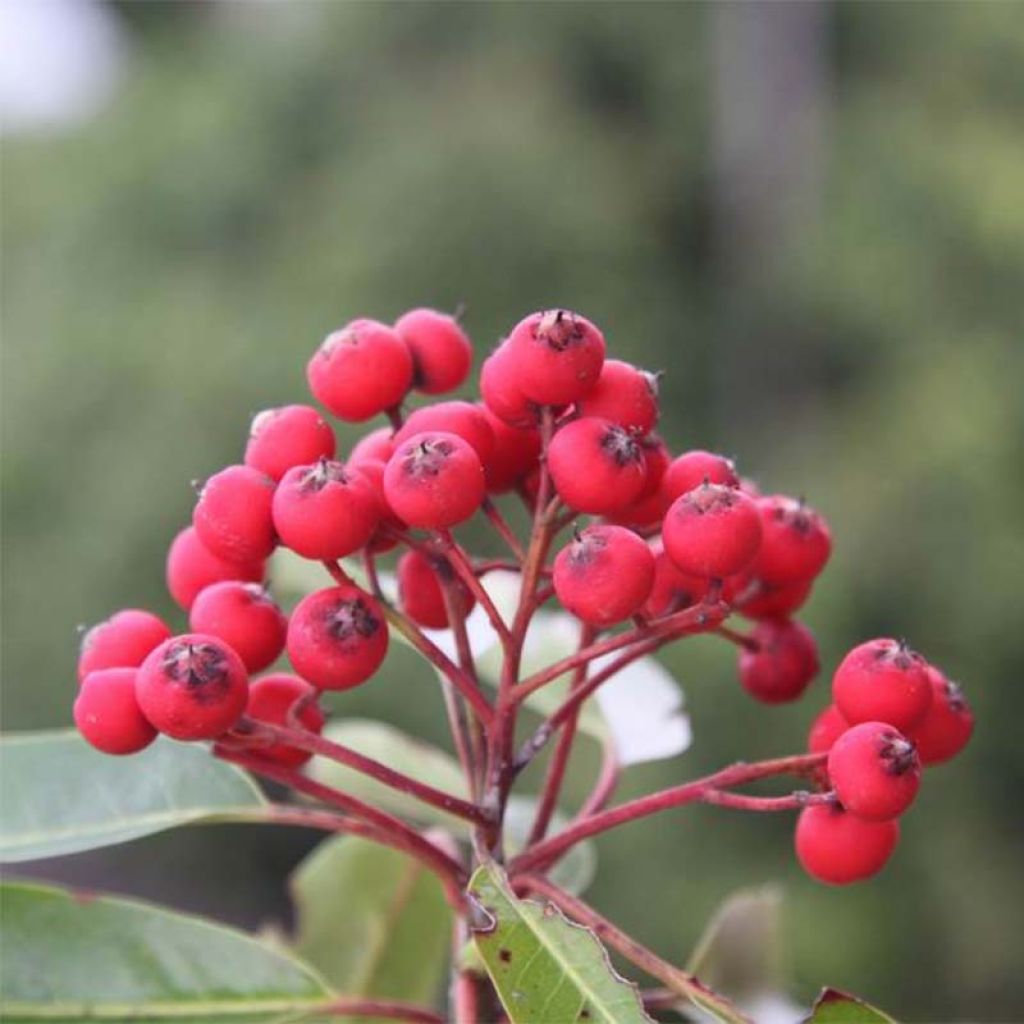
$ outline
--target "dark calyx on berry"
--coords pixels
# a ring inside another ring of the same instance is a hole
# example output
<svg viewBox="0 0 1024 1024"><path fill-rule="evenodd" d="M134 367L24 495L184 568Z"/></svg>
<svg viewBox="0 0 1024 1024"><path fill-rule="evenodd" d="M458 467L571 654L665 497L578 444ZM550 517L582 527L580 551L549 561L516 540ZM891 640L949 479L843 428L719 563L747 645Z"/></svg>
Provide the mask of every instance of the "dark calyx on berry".
<svg viewBox="0 0 1024 1024"><path fill-rule="evenodd" d="M884 735L881 739L879 754L887 773L896 776L902 775L916 767L918 763L915 745L895 730Z"/></svg>
<svg viewBox="0 0 1024 1024"><path fill-rule="evenodd" d="M535 337L557 351L563 351L584 338L586 333L583 325L578 323L575 314L569 311L560 309L546 312L538 322L535 329Z"/></svg>
<svg viewBox="0 0 1024 1024"><path fill-rule="evenodd" d="M342 600L325 610L324 619L326 632L336 640L345 641L355 637L371 637L383 627L381 621L361 598Z"/></svg>
<svg viewBox="0 0 1024 1024"><path fill-rule="evenodd" d="M303 491L319 492L330 483L348 483L349 477L342 463L322 457L301 477L300 486Z"/></svg>
<svg viewBox="0 0 1024 1024"><path fill-rule="evenodd" d="M230 667L221 649L213 644L182 642L168 647L162 661L162 669L168 679L185 685L195 700L200 703L218 701L229 687Z"/></svg>
<svg viewBox="0 0 1024 1024"><path fill-rule="evenodd" d="M448 458L454 452L454 445L442 438L436 438L422 441L412 449L404 453L403 468L410 477L416 478L433 477L439 474Z"/></svg>
<svg viewBox="0 0 1024 1024"><path fill-rule="evenodd" d="M617 425L611 425L601 438L600 443L601 448L620 466L643 463L643 452L641 446L632 434L625 429Z"/></svg>

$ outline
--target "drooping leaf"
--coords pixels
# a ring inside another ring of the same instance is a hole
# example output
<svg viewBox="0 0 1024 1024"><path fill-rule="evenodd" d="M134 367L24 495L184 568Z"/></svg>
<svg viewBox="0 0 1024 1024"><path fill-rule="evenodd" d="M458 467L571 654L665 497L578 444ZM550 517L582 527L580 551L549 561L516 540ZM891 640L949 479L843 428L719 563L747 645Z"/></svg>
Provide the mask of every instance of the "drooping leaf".
<svg viewBox="0 0 1024 1024"><path fill-rule="evenodd" d="M893 1018L856 997L836 989L826 988L819 994L809 1016L805 1018L803 1024L894 1024Z"/></svg>
<svg viewBox="0 0 1024 1024"><path fill-rule="evenodd" d="M351 835L326 840L303 861L291 878L291 887L297 913L295 947L300 956L316 968L337 991L346 995L395 999L431 1004L440 990L447 958L451 915L438 880L409 856Z"/></svg>
<svg viewBox="0 0 1024 1024"><path fill-rule="evenodd" d="M555 907L515 897L499 867L485 864L475 872L468 889L474 902L473 938L512 1024L586 1021L624 1024L651 1021L643 1010L637 989L614 972L606 951L592 932L569 921Z"/></svg>
<svg viewBox="0 0 1024 1024"><path fill-rule="evenodd" d="M260 806L265 801L253 781L237 767L215 760L205 748L160 738L144 751L129 758L110 757L93 749L73 730L8 735L0 739L0 859L10 862L62 855L118 843L191 822L231 817L231 812Z"/></svg>
<svg viewBox="0 0 1024 1024"><path fill-rule="evenodd" d="M268 1021L315 1006L330 997L323 980L299 960L244 933L209 921L132 900L75 893L40 885L5 883L0 889L4 954L0 961L0 1017L6 1021L59 1020L183 1021Z"/></svg>

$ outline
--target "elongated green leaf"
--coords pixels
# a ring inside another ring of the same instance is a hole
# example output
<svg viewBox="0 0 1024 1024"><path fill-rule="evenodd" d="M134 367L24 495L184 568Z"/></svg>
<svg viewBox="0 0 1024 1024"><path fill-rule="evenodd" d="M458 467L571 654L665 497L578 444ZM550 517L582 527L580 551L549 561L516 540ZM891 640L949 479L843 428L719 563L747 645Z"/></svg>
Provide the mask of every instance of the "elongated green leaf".
<svg viewBox="0 0 1024 1024"><path fill-rule="evenodd" d="M819 994L809 1016L805 1018L803 1024L894 1024L893 1018L856 997L832 988L826 988Z"/></svg>
<svg viewBox="0 0 1024 1024"><path fill-rule="evenodd" d="M592 932L568 921L555 907L517 899L499 868L485 865L475 872L469 888L477 915L473 937L512 1024L538 1024L542 1022L565 1024L580 1021L632 1024L651 1020L643 1011L637 989L614 972L604 948Z"/></svg>
<svg viewBox="0 0 1024 1024"><path fill-rule="evenodd" d="M265 1021L314 1006L329 997L328 989L310 968L281 951L272 949L241 931L139 902L109 897L86 896L44 886L6 883L0 889L4 954L0 962L0 1017L7 1021L19 1020L236 1021Z"/></svg>
<svg viewBox="0 0 1024 1024"><path fill-rule="evenodd" d="M122 842L187 823L230 816L232 810L257 807L265 801L250 777L235 767L213 759L206 748L160 739L141 753L129 758L110 757L94 750L72 730L8 735L0 739L0 860L11 862L61 855Z"/></svg>
<svg viewBox="0 0 1024 1024"><path fill-rule="evenodd" d="M344 995L395 999L430 1004L439 993L448 955L447 937L451 928L450 912L439 882L416 861L399 852L385 848L358 837L350 836L326 840L301 864L292 877L291 885L297 912L296 951Z"/></svg>

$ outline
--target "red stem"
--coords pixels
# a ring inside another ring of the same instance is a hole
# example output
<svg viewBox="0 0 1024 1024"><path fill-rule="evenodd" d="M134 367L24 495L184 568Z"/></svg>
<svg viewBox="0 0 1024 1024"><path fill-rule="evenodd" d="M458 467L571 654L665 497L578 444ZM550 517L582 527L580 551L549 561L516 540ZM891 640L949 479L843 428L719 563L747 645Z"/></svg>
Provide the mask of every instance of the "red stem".
<svg viewBox="0 0 1024 1024"><path fill-rule="evenodd" d="M621 772L616 750L612 741L606 739L603 744L602 762L599 775L594 787L577 814L575 820L581 820L592 816L604 809L616 789Z"/></svg>
<svg viewBox="0 0 1024 1024"><path fill-rule="evenodd" d="M449 530L438 530L437 534L439 538L441 547L457 575L486 613L491 624L504 646L508 646L511 640L510 631L494 604L490 596L482 585L470 561Z"/></svg>
<svg viewBox="0 0 1024 1024"><path fill-rule="evenodd" d="M490 497L485 497L482 506L482 510L487 518L512 552L520 565L524 558L524 551L518 539L498 507Z"/></svg>
<svg viewBox="0 0 1024 1024"><path fill-rule="evenodd" d="M740 647L751 652L756 652L760 649L757 641L750 636L722 625L716 628L714 632Z"/></svg>

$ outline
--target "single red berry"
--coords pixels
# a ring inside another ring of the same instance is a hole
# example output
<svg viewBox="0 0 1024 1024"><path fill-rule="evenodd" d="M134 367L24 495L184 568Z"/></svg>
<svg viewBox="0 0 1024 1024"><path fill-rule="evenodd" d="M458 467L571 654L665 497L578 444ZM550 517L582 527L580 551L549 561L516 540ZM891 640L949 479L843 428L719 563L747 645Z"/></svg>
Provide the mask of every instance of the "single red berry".
<svg viewBox="0 0 1024 1024"><path fill-rule="evenodd" d="M394 448L393 439L393 431L391 427L381 427L363 436L353 447L346 464L353 467L360 462L368 460L375 460L386 463L393 453Z"/></svg>
<svg viewBox="0 0 1024 1024"><path fill-rule="evenodd" d="M409 348L393 329L382 323L369 319L357 319L327 337L307 365L307 379L313 396L334 415L345 421L360 422L399 405L410 387L413 377L413 360Z"/></svg>
<svg viewBox="0 0 1024 1024"><path fill-rule="evenodd" d="M655 573L652 589L643 609L646 615L653 618L658 618L690 607L702 601L711 586L708 578L695 576L681 572L669 558L662 548L656 547L654 551L655 559Z"/></svg>
<svg viewBox="0 0 1024 1024"><path fill-rule="evenodd" d="M636 500L643 488L645 479L645 466L642 452L637 440L621 427L601 418L583 418L569 422L556 433L548 449L547 464L555 487L562 500L575 511L597 515L607 514L626 507Z"/></svg>
<svg viewBox="0 0 1024 1024"><path fill-rule="evenodd" d="M211 635L225 642L237 653L250 673L260 671L273 663L283 651L287 629L287 619L265 589L258 584L228 581L214 584L200 592L190 610L189 625L192 632Z"/></svg>
<svg viewBox="0 0 1024 1024"><path fill-rule="evenodd" d="M287 653L295 670L304 679L321 689L344 690L358 685L371 677L383 661L388 649L388 630L382 610L374 599L355 585L347 584L318 591L306 596L295 608L290 618L286 644Z"/></svg>
<svg viewBox="0 0 1024 1024"><path fill-rule="evenodd" d="M816 717L809 730L807 744L809 752L814 754L827 753L832 747L835 741L850 727L834 704L830 704Z"/></svg>
<svg viewBox="0 0 1024 1024"><path fill-rule="evenodd" d="M974 729L974 718L969 705L959 686L946 678L942 672L930 664L926 669L932 691L932 702L925 717L910 735L916 746L922 764L929 765L947 761L960 752L968 742Z"/></svg>
<svg viewBox="0 0 1024 1024"><path fill-rule="evenodd" d="M890 639L875 639L853 648L838 667L833 678L833 699L840 712L851 725L871 721L884 722L908 734L922 722L931 705L932 691L926 670L926 661L903 642Z"/></svg>
<svg viewBox="0 0 1024 1024"><path fill-rule="evenodd" d="M639 369L625 362L617 360L605 360L596 384L578 403L578 412L583 416L604 418L638 435L645 435L654 429L659 416L657 375Z"/></svg>
<svg viewBox="0 0 1024 1024"><path fill-rule="evenodd" d="M447 432L435 431L413 435L397 447L384 472L384 492L389 506L401 520L411 526L429 529L447 528L469 519L480 506L485 495L485 482L482 464L474 448L461 437Z"/></svg>
<svg viewBox="0 0 1024 1024"><path fill-rule="evenodd" d="M190 608L199 592L211 584L219 581L236 579L248 582L261 582L265 574L265 564L263 560L237 562L222 558L209 551L201 541L195 528L190 526L180 532L173 541L168 552L166 567L166 577L168 589L175 601L186 611Z"/></svg>
<svg viewBox="0 0 1024 1024"><path fill-rule="evenodd" d="M227 467L210 477L203 486L193 514L193 523L204 546L215 555L236 562L251 562L265 559L273 551L276 541L271 513L271 507L275 486L274 481L263 473L247 466L237 465Z"/></svg>
<svg viewBox="0 0 1024 1024"><path fill-rule="evenodd" d="M878 873L885 865L895 848L899 838L899 824L897 820L869 821L858 817L834 805L817 805L804 808L798 819L795 836L796 853L803 868L812 877L827 884L842 885L866 879Z"/></svg>
<svg viewBox="0 0 1024 1024"><path fill-rule="evenodd" d="M240 656L219 638L205 634L191 633L171 638L153 650L137 671L135 686L138 703L143 714L160 732L178 740L206 740L218 737L235 725L245 710L248 688L248 675Z"/></svg>
<svg viewBox="0 0 1024 1024"><path fill-rule="evenodd" d="M388 503L384 491L383 480L386 467L384 462L377 459L365 458L356 463L350 462L348 467L353 473L361 476L369 486L377 502L379 518L379 525L365 546L369 552L377 554L391 550L398 545L398 539L388 533L389 529L404 530L405 524L395 514Z"/></svg>
<svg viewBox="0 0 1024 1024"><path fill-rule="evenodd" d="M755 556L761 541L761 522L754 502L736 487L705 483L681 496L670 507L665 516L662 533L666 552L682 572L720 579L734 575L746 567Z"/></svg>
<svg viewBox="0 0 1024 1024"><path fill-rule="evenodd" d="M381 516L380 505L372 485L362 473L345 467L339 462L322 459L312 465L294 467L288 471L275 492L272 506L273 522L281 543L306 558L318 560L335 560L349 555L363 547L377 530Z"/></svg>
<svg viewBox="0 0 1024 1024"><path fill-rule="evenodd" d="M811 580L821 572L828 560L831 552L831 536L827 524L821 515L801 501L782 495L774 495L757 499L757 505L762 519L763 537L761 548L751 570L753 575L771 585L782 585Z"/></svg>
<svg viewBox="0 0 1024 1024"><path fill-rule="evenodd" d="M336 444L333 430L313 407L298 404L265 410L254 417L244 457L245 465L260 471L275 481L279 481L290 467L312 463L321 458L333 458Z"/></svg>
<svg viewBox="0 0 1024 1024"><path fill-rule="evenodd" d="M158 617L147 611L136 609L129 609L120 611L88 630L82 638L77 669L79 682L88 674L101 669L129 667L138 667L149 653L159 644L171 636L170 628Z"/></svg>
<svg viewBox="0 0 1024 1024"><path fill-rule="evenodd" d="M539 406L524 395L515 382L510 370L515 357L510 352L506 344L501 344L484 362L481 368L479 383L481 398L488 409L499 419L511 426L525 428L536 426L540 420Z"/></svg>
<svg viewBox="0 0 1024 1024"><path fill-rule="evenodd" d="M489 492L499 494L513 489L537 464L541 448L540 434L535 428L529 427L522 428L511 426L494 414L485 404L479 407L490 425L494 441L494 446L490 455L484 462L485 480Z"/></svg>
<svg viewBox="0 0 1024 1024"><path fill-rule="evenodd" d="M761 619L785 617L791 615L804 605L810 596L812 590L813 580L805 580L783 585L770 585L758 580L751 580L749 574L744 581L740 594L746 593L752 582L757 585L750 588L750 596L743 599L736 604L736 610L749 619Z"/></svg>
<svg viewBox="0 0 1024 1024"><path fill-rule="evenodd" d="M651 533L655 528L660 526L668 507L657 489L655 493L642 497L622 508L606 514L605 518L610 522L647 534Z"/></svg>
<svg viewBox="0 0 1024 1024"><path fill-rule="evenodd" d="M317 734L321 733L326 720L323 712L317 702L318 691L299 677L285 673L274 673L255 680L250 684L246 713L248 717L260 722L283 726L288 725L288 715L297 708L296 719L307 731ZM258 747L258 756L292 767L297 767L307 762L311 757L311 753L282 743Z"/></svg>
<svg viewBox="0 0 1024 1024"><path fill-rule="evenodd" d="M456 606L463 617L471 611L475 603L472 593L457 576L445 556L429 557L416 550L411 550L404 553L397 563L397 580L400 603L406 614L419 625L431 629L445 629L450 625L441 581L450 588Z"/></svg>
<svg viewBox="0 0 1024 1024"><path fill-rule="evenodd" d="M622 621L639 611L652 592L655 574L655 558L646 543L630 530L614 525L590 526L559 552L554 562L553 583L558 598L569 611L588 624L603 627Z"/></svg>
<svg viewBox="0 0 1024 1024"><path fill-rule="evenodd" d="M664 499L660 492L662 479L671 462L671 454L664 440L656 434L650 434L639 439L640 446L644 461L645 475L644 485L637 500L641 501L657 493L661 499L661 503L666 510L671 502Z"/></svg>
<svg viewBox="0 0 1024 1024"><path fill-rule="evenodd" d="M74 721L83 738L93 747L107 754L122 755L135 753L147 747L157 736L157 731L140 710L135 691L136 667L121 668L104 668L88 673L82 681L73 709Z"/></svg>
<svg viewBox="0 0 1024 1024"><path fill-rule="evenodd" d="M540 405L559 406L578 401L594 388L600 375L605 355L605 340L598 328L581 315L565 310L557 309L532 313L513 328L506 343L511 356L508 365L514 384L526 398Z"/></svg>
<svg viewBox="0 0 1024 1024"><path fill-rule="evenodd" d="M413 411L408 417L405 423L394 435L393 444L397 447L414 435L423 433L444 432L457 435L471 445L484 465L492 454L495 442L494 433L486 416L476 405L462 401L448 401L422 407Z"/></svg>
<svg viewBox="0 0 1024 1024"><path fill-rule="evenodd" d="M662 490L670 503L686 493L700 486L706 481L710 483L730 487L739 487L740 481L733 462L724 456L702 450L692 450L677 456L666 469L661 481Z"/></svg>
<svg viewBox="0 0 1024 1024"><path fill-rule="evenodd" d="M911 805L920 785L920 762L913 743L890 725L878 722L867 722L852 726L835 741L828 754L827 772L839 800L849 813L868 820L886 820L897 817Z"/></svg>
<svg viewBox="0 0 1024 1024"><path fill-rule="evenodd" d="M472 344L455 317L430 309L418 308L406 313L395 322L394 330L409 348L413 362L413 388L427 394L442 394L456 389L466 380L472 361Z"/></svg>
<svg viewBox="0 0 1024 1024"><path fill-rule="evenodd" d="M816 641L811 631L797 621L782 619L760 621L749 637L751 647L741 649L739 655L739 678L744 688L757 699L770 704L789 702L798 698L817 674L820 667Z"/></svg>

